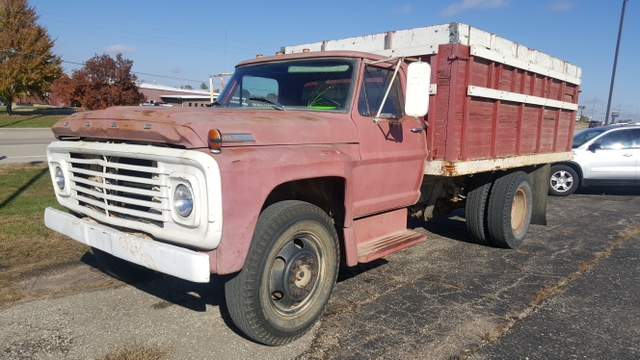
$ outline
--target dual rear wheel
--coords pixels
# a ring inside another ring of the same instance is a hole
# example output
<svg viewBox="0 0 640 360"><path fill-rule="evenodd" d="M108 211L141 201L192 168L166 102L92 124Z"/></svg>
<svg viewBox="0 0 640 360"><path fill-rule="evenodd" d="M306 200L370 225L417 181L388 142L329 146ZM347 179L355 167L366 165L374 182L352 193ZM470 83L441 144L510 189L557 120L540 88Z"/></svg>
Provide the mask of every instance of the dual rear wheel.
<svg viewBox="0 0 640 360"><path fill-rule="evenodd" d="M516 171L494 179L488 175L480 175L472 182L470 190L467 195L467 200L465 209L468 233L473 240L479 243L487 245L493 245L506 248L517 248L522 244L530 223L532 214L532 189L528 174L521 171Z"/></svg>

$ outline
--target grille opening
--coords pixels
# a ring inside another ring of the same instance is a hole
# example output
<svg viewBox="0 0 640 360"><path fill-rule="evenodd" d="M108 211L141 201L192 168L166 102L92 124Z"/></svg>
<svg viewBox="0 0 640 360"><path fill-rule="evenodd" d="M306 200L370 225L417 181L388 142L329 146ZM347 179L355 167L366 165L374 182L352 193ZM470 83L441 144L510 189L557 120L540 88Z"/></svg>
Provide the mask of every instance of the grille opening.
<svg viewBox="0 0 640 360"><path fill-rule="evenodd" d="M79 205L90 209L94 211L98 212L102 214L107 214L106 209L94 205L80 200L79 203Z"/></svg>
<svg viewBox="0 0 640 360"><path fill-rule="evenodd" d="M112 210L109 214L114 217L116 217L135 221L149 224L154 225L160 228L164 228L164 223L161 221L156 221L156 220L137 217L113 211Z"/></svg>
<svg viewBox="0 0 640 360"><path fill-rule="evenodd" d="M93 154L70 153L71 171L76 188L76 195L80 205L109 216L121 218L155 225L161 227L165 226L162 222L152 218L162 214L161 188L159 182L158 166L157 161L124 157L111 157ZM113 209L120 208L149 214L151 216L127 214ZM95 203L103 203L103 208ZM142 194L140 190L147 193ZM152 196L148 192L153 192Z"/></svg>

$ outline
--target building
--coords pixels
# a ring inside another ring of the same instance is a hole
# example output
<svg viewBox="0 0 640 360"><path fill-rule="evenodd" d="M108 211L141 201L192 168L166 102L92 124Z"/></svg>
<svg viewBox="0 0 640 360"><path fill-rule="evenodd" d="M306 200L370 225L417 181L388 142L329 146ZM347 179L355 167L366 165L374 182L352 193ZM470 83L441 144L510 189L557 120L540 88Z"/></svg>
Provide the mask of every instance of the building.
<svg viewBox="0 0 640 360"><path fill-rule="evenodd" d="M210 94L208 90L196 89L181 89L174 87L145 83L138 83L139 91L147 97L147 102L151 102L156 103L165 102L173 106L194 107L204 107L211 102ZM17 99L13 102L17 105L36 105L67 106L57 96L55 93L49 93L49 100L42 100L36 97L25 97ZM213 95L215 101L220 93L214 91Z"/></svg>
<svg viewBox="0 0 640 360"><path fill-rule="evenodd" d="M147 101L151 102L163 102L173 106L190 107L203 107L211 103L211 95L208 90L194 89L181 89L167 86L144 83L140 83L139 86L141 92L147 97ZM219 93L215 92L213 94L214 100L218 98Z"/></svg>

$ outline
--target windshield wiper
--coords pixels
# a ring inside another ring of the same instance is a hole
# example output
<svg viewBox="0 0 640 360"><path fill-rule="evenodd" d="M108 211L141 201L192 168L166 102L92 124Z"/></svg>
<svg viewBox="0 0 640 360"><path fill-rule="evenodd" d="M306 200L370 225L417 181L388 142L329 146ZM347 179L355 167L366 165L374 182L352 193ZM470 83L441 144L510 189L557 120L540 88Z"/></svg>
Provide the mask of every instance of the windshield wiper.
<svg viewBox="0 0 640 360"><path fill-rule="evenodd" d="M278 102L274 100L263 97L250 97L247 99L254 101L264 102L273 105L273 108L284 111L286 110L284 106Z"/></svg>

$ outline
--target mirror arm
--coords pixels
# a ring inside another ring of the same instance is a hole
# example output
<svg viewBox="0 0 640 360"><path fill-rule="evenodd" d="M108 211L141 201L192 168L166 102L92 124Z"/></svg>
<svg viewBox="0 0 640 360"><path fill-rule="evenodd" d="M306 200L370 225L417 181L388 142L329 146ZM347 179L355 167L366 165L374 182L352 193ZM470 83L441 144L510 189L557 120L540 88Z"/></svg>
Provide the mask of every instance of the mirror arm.
<svg viewBox="0 0 640 360"><path fill-rule="evenodd" d="M396 77L401 63L404 59L405 58L398 58L398 61L392 78L386 91L384 96L377 113L373 120L377 124L378 124L380 120L380 116L382 109L385 104Z"/></svg>

